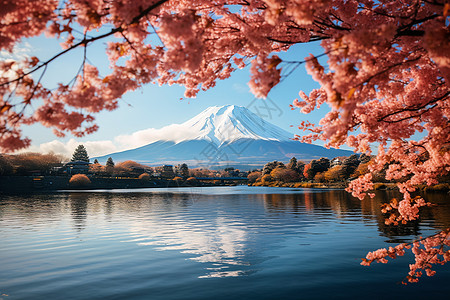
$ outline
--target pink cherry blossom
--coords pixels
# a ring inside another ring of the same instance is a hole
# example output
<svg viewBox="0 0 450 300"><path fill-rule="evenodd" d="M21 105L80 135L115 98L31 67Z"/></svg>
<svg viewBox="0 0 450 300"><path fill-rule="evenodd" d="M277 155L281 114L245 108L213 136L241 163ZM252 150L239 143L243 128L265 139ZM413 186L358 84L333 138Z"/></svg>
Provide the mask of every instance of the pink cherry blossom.
<svg viewBox="0 0 450 300"><path fill-rule="evenodd" d="M21 127L38 122L53 129L58 136L70 133L79 136L96 131L95 114L101 111L115 109L124 94L150 83L184 85L186 97L194 97L200 92L214 87L217 81L230 77L236 69L250 65L250 90L258 97L267 97L273 87L279 84L291 68L304 64L307 71L321 86L307 94L302 90L291 107L308 114L326 103L331 109L316 125L301 119L299 129L309 133L293 138L306 142L324 140L327 147L351 146L356 152L371 154L374 146L379 148L375 160L368 168L373 173L386 169L386 180L395 180L404 196L402 200L392 204L388 222L407 222L417 218L424 201L409 196L419 184L435 184L440 176L446 176L450 170L449 126L450 110L450 34L449 19L450 5L447 0L424 1L357 0L210 0L118 0L112 1L90 0L3 0L0 12L0 51L11 51L25 38L43 35L61 42L61 51L46 60L34 56L0 62L0 148L4 151L13 151L30 146L30 139L22 135ZM60 82L57 87L44 85L47 67L58 63L59 56L70 55L75 48L87 49L91 44L107 42L105 54L110 61L110 71L102 75L85 57L79 62L80 70L70 82ZM281 52L289 51L293 45L319 41L324 52L283 62ZM351 182L348 189L357 197L373 196L372 176L365 175ZM415 133L422 133L421 138L415 138Z"/></svg>

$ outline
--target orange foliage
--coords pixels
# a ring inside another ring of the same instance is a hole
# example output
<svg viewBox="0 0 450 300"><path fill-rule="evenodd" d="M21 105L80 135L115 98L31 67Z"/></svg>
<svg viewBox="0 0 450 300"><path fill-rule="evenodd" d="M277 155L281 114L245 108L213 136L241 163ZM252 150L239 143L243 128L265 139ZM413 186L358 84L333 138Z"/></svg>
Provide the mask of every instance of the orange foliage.
<svg viewBox="0 0 450 300"><path fill-rule="evenodd" d="M152 168L148 166L141 164L131 160L126 160L128 161L121 162L117 164L113 168L113 173L115 173L122 176L137 176L136 171L142 173L143 170L150 171L152 170Z"/></svg>
<svg viewBox="0 0 450 300"><path fill-rule="evenodd" d="M137 177L141 180L146 181L150 180L150 175L147 173L143 173Z"/></svg>
<svg viewBox="0 0 450 300"><path fill-rule="evenodd" d="M216 176L218 172L206 169L198 168L194 168L196 169L190 169L189 172L191 177L216 177ZM221 175L217 176L218 177Z"/></svg>
<svg viewBox="0 0 450 300"><path fill-rule="evenodd" d="M324 173L326 172L319 172L321 173L317 173L314 177L314 181L317 182L321 182L321 183L325 182L325 177Z"/></svg>
<svg viewBox="0 0 450 300"><path fill-rule="evenodd" d="M121 162L115 165L116 168L131 169L130 170L134 168L150 169L150 167L136 162L131 160L126 160L128 161Z"/></svg>
<svg viewBox="0 0 450 300"><path fill-rule="evenodd" d="M188 184L194 185L198 183L198 182L197 178L193 177L189 177L186 181L187 185Z"/></svg>
<svg viewBox="0 0 450 300"><path fill-rule="evenodd" d="M273 179L270 174L267 174L265 175L261 178L261 180L264 184L265 183L272 181Z"/></svg>
<svg viewBox="0 0 450 300"><path fill-rule="evenodd" d="M247 177L250 183L252 183L256 182L256 181L260 176L261 178L261 172L259 171L255 171L250 173L249 173Z"/></svg>
<svg viewBox="0 0 450 300"><path fill-rule="evenodd" d="M278 167L271 171L270 176L275 180L285 182L291 182L298 181L300 177L298 173L291 169L279 167Z"/></svg>
<svg viewBox="0 0 450 300"><path fill-rule="evenodd" d="M98 164L93 164L89 165L89 172L93 173L97 175L98 175L105 172L105 167L97 163Z"/></svg>
<svg viewBox="0 0 450 300"><path fill-rule="evenodd" d="M47 154L33 153L22 153L24 154L12 155L8 156L9 161L14 167L15 173L23 175L31 171L39 171L43 173L49 172L53 167L57 167L62 165L63 156L51 153Z"/></svg>
<svg viewBox="0 0 450 300"><path fill-rule="evenodd" d="M92 183L91 182L89 178L84 174L76 174L72 176L69 181L70 185L77 187L82 187L87 186Z"/></svg>
<svg viewBox="0 0 450 300"><path fill-rule="evenodd" d="M364 175L370 172L368 168L370 163L371 162L366 162L368 163L363 163L359 165L351 176L352 177L359 177Z"/></svg>
<svg viewBox="0 0 450 300"><path fill-rule="evenodd" d="M309 171L311 168L311 163L309 163L304 166L303 175L306 179L310 180L311 179L309 175Z"/></svg>
<svg viewBox="0 0 450 300"><path fill-rule="evenodd" d="M340 181L344 180L344 176L342 170L342 165L338 165L329 169L323 173L324 179L325 181L329 182L333 182Z"/></svg>

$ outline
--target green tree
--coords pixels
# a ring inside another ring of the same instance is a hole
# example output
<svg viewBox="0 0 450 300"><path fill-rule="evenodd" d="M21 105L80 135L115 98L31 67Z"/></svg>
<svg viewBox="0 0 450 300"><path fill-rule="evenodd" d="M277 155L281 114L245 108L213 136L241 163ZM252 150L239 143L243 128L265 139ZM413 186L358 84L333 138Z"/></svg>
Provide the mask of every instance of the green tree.
<svg viewBox="0 0 450 300"><path fill-rule="evenodd" d="M294 157L293 156L290 160L290 161L287 166L287 168L295 171L298 171L297 166L297 159Z"/></svg>
<svg viewBox="0 0 450 300"><path fill-rule="evenodd" d="M11 175L13 172L13 166L10 158L1 154L0 155L0 176L3 175Z"/></svg>
<svg viewBox="0 0 450 300"><path fill-rule="evenodd" d="M115 164L112 158L110 157L107 159L106 166L107 167L113 168L115 165Z"/></svg>
<svg viewBox="0 0 450 300"><path fill-rule="evenodd" d="M99 164L98 160L96 158L94 161L94 164Z"/></svg>
<svg viewBox="0 0 450 300"><path fill-rule="evenodd" d="M308 164L310 168L305 168L304 174L307 179L310 180L314 179L315 175L319 173L321 173L327 171L330 166L330 160L326 158L323 157L318 160L313 160Z"/></svg>
<svg viewBox="0 0 450 300"><path fill-rule="evenodd" d="M285 168L285 165L281 162L277 161L273 161L266 164L263 168L262 175L266 175L271 173L272 171L273 170L278 167Z"/></svg>
<svg viewBox="0 0 450 300"><path fill-rule="evenodd" d="M115 167L115 164L112 158L110 157L108 157L106 164L105 170L107 174L111 175L114 171Z"/></svg>
<svg viewBox="0 0 450 300"><path fill-rule="evenodd" d="M89 157L86 148L85 149L84 145L79 145L75 150L74 152L71 160L72 162L77 161L82 161L89 162Z"/></svg>
<svg viewBox="0 0 450 300"><path fill-rule="evenodd" d="M182 163L179 169L179 170L181 177L185 178L189 177L189 169L187 165L188 164Z"/></svg>
<svg viewBox="0 0 450 300"><path fill-rule="evenodd" d="M353 174L360 163L360 161L358 155L354 154L345 159L342 164L342 170L341 170L343 178L348 178Z"/></svg>
<svg viewBox="0 0 450 300"><path fill-rule="evenodd" d="M304 178L303 171L304 173L305 166L306 164L302 161L298 160L300 161L297 161L297 165L296 167L297 171L299 174L301 180L305 179Z"/></svg>

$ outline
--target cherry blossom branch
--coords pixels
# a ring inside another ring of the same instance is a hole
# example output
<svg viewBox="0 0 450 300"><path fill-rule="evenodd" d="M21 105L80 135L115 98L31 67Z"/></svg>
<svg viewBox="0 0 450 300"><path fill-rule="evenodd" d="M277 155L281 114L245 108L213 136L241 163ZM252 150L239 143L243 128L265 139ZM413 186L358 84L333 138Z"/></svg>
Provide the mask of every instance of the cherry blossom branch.
<svg viewBox="0 0 450 300"><path fill-rule="evenodd" d="M110 31L104 34L94 37L86 39L86 38L79 42L62 51L33 69L23 74L15 79L2 83L0 83L0 87L19 81L29 75L44 67L61 56L81 46L87 47L88 44L107 37L113 35L118 32L122 32L125 28L124 26L120 26L110 30ZM151 5L141 12L138 16L134 17L128 25L132 25L138 23L140 19L148 14L149 12L170 0L160 0L155 3Z"/></svg>
<svg viewBox="0 0 450 300"><path fill-rule="evenodd" d="M393 123L402 121L411 118L417 117L418 115L406 117L403 119L392 121L386 121L385 119L397 114L408 111L409 112L413 112L418 111L430 105L439 101L443 100L450 95L450 90L443 95L437 98L433 99L426 103L419 106L406 108L403 108L400 110L392 112L378 119L377 121L382 121L389 122ZM435 105L425 110L427 111L437 106Z"/></svg>

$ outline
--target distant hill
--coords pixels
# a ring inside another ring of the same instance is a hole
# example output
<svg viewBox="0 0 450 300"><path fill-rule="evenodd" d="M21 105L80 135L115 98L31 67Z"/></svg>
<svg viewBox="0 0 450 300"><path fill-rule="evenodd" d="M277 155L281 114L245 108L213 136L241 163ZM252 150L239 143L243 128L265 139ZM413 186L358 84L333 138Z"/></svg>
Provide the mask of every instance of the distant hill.
<svg viewBox="0 0 450 300"><path fill-rule="evenodd" d="M203 167L214 168L231 166L243 169L259 168L269 161L276 160L286 162L294 156L299 160L308 161L322 157L332 158L339 156L348 156L354 153L349 150L329 149L315 145L302 143L292 140L292 134L266 121L246 108L232 105L210 107L186 122L177 125L182 135L176 138L170 137L138 148L110 154L96 158L104 164L109 156L116 162L128 160L133 160L143 164L154 165L187 163L191 167Z"/></svg>

